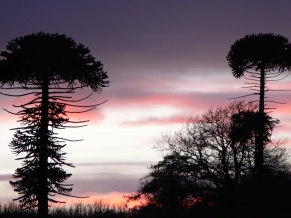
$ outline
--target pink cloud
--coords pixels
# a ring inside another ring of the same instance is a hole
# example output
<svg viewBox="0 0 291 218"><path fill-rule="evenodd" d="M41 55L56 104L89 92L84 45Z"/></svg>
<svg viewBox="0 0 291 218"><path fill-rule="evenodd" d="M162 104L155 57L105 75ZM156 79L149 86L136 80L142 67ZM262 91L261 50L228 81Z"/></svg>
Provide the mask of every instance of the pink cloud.
<svg viewBox="0 0 291 218"><path fill-rule="evenodd" d="M204 77L201 73L197 73L197 80L192 76L187 80L189 73L173 74L168 74L158 73L155 78L153 74L136 74L122 73L122 80L116 82L114 78L118 75L113 75L113 81L110 87L104 89L101 95L96 93L80 104L85 105L96 104L108 99L108 101L94 110L87 113L79 114L67 114L71 121L86 120L90 120L90 124L99 124L111 115L107 111L112 110L117 111L122 115L122 110L126 109L138 111L140 109L148 109L160 107L167 107L183 111L187 111L191 114L196 114L206 111L212 107L225 106L234 101L229 99L252 93L251 91L244 89L233 89L233 84L244 86L244 81L233 79L230 72L228 78L224 72L221 77L214 77L210 75ZM166 125L172 123L184 123L187 118L186 116L173 115L168 117L163 117L153 114L152 116L133 120L126 120L118 124L123 125L129 125L134 126L151 124L162 125ZM275 113L288 114L291 108L289 106L291 102L290 93L286 92L267 92L268 99L288 103L285 105L280 105L268 103L268 106L273 107L273 105L278 108ZM16 98L8 97L2 97L1 106L16 112L18 108L12 108L11 104L21 104L29 101L29 97ZM72 97L76 100L84 97L91 93L90 89L78 90ZM288 81L272 83L272 88L288 88ZM243 98L248 101L258 99L258 96ZM10 116L1 116L8 121ZM68 108L68 110L76 111L76 108ZM216 91L211 90L214 87L219 87ZM198 89L202 91L190 91ZM15 116L15 120L19 119Z"/></svg>
<svg viewBox="0 0 291 218"><path fill-rule="evenodd" d="M281 124L277 127L274 129L274 132L275 134L279 133L286 134L290 134L291 132L291 127L290 123L285 123L287 124Z"/></svg>
<svg viewBox="0 0 291 218"><path fill-rule="evenodd" d="M89 112L83 113L68 113L67 115L67 119L68 117L70 121L82 121L89 120L88 124L94 124L94 125L98 124L104 120L105 120L106 116L103 112L97 109L95 109Z"/></svg>
<svg viewBox="0 0 291 218"><path fill-rule="evenodd" d="M175 108L183 108L196 110L196 108L207 109L211 107L215 107L221 105L227 105L234 100L227 100L230 99L254 93L250 90L237 88L240 86L245 86L244 81L233 79L230 74L230 79L208 78L197 78L197 82L185 79L179 79L177 83L175 78L165 78L162 82L158 79L154 80L148 78L144 80L142 78L138 81L130 83L130 77L128 83L116 83L116 86L109 87L103 94L101 97L109 101L100 107L103 109L108 108L135 108L135 109L147 107L148 108L163 106ZM268 92L266 95L268 100L291 103L291 92ZM260 99L258 95L243 98L248 101ZM273 88L280 89L280 85L278 81L275 87ZM284 88L288 86L287 82L281 84ZM273 106L272 102L267 105Z"/></svg>
<svg viewBox="0 0 291 218"><path fill-rule="evenodd" d="M166 106L174 108L185 109L185 108L195 110L195 109L208 108L212 106L226 104L228 103L227 96L232 97L234 94L222 93L213 93L191 92L184 93L182 92L178 92L174 93L170 92L165 92L161 93L155 92L136 92L136 93L125 95L120 94L120 93L113 97L105 104L103 108L109 107L114 108L144 108L153 107Z"/></svg>

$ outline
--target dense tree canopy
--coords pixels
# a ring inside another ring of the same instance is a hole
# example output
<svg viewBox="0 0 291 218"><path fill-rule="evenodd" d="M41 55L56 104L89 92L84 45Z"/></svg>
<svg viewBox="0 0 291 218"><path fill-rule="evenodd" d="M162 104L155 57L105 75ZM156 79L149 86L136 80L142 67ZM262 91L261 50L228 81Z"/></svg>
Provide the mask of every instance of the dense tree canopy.
<svg viewBox="0 0 291 218"><path fill-rule="evenodd" d="M228 63L232 70L233 75L236 79L242 77L251 70L255 72L257 71L259 72L263 68L267 73L277 71L281 73L287 70L291 70L291 45L288 39L280 35L271 34L271 33L264 34L255 34L247 35L243 38L239 39L233 44L232 43L231 48L227 56Z"/></svg>
<svg viewBox="0 0 291 218"><path fill-rule="evenodd" d="M6 72L0 75L0 81L2 85L7 84L12 86L15 83L25 86L35 85L40 86L44 80L48 80L50 86L55 86L57 87L64 84L68 87L75 87L77 81L81 87L85 87L89 86L93 91L100 91L110 83L107 80L108 76L103 70L103 66L100 61L96 61L94 57L90 54L90 50L81 44L77 44L73 39L65 35L51 34L40 32L39 33L28 35L11 40L6 47L7 51L2 51L0 54L3 58L1 62Z"/></svg>

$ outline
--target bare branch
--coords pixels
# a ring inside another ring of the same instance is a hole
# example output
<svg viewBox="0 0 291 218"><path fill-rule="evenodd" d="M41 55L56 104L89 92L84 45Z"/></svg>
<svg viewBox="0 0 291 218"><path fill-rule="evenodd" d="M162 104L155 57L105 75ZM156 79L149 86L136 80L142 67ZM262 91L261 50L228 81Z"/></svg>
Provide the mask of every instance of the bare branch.
<svg viewBox="0 0 291 218"><path fill-rule="evenodd" d="M232 98L227 98L227 100L232 100L241 98L253 95L257 95L259 93L252 93L254 94L250 94L238 97Z"/></svg>
<svg viewBox="0 0 291 218"><path fill-rule="evenodd" d="M16 95L4 93L0 92L0 94L7 96L14 97L21 97L33 94L38 94L38 92L32 92L24 94L18 94Z"/></svg>
<svg viewBox="0 0 291 218"><path fill-rule="evenodd" d="M92 110L96 109L96 107L94 107L87 110L79 111L63 111L66 113L83 113L88 112Z"/></svg>
<svg viewBox="0 0 291 218"><path fill-rule="evenodd" d="M287 104L283 102L284 103L275 101L267 100L264 102L270 102L280 104Z"/></svg>

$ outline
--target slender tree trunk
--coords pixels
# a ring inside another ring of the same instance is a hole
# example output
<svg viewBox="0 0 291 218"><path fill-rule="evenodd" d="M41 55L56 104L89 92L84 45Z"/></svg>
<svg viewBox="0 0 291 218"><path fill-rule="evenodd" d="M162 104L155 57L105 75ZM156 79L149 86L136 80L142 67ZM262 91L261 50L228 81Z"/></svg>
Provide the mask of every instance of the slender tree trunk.
<svg viewBox="0 0 291 218"><path fill-rule="evenodd" d="M261 182L263 178L263 159L264 141L264 136L263 138L264 133L264 129L265 125L264 120L264 115L265 105L264 101L265 97L265 71L264 67L261 68L260 87L260 96L259 107L259 111L258 138L258 150L256 164L257 176L258 182Z"/></svg>
<svg viewBox="0 0 291 218"><path fill-rule="evenodd" d="M264 114L265 106L264 102L265 94L265 76L264 67L261 68L260 87L260 96L259 107L258 132L257 151L257 155L255 159L256 167L256 181L255 179L256 185L256 198L255 200L256 204L254 205L259 214L264 210L264 207L262 201L264 200L263 197L263 189L264 191L263 184L263 160L264 140L264 136L263 138L264 132L265 123L264 120Z"/></svg>
<svg viewBox="0 0 291 218"><path fill-rule="evenodd" d="M39 156L39 179L38 202L38 216L42 218L46 218L48 215L48 180L47 182L48 174L48 156L47 152L48 138L48 109L49 95L48 91L49 83L48 78L44 78L42 84L42 91L41 114L41 124L40 133Z"/></svg>

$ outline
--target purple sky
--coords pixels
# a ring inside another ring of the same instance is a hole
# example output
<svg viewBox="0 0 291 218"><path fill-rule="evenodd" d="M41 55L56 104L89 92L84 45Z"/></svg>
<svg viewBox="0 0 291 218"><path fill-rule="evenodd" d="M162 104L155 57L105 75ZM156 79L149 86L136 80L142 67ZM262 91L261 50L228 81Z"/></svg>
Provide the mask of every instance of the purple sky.
<svg viewBox="0 0 291 218"><path fill-rule="evenodd" d="M8 41L17 37L41 31L51 33L65 34L88 47L95 58L101 61L109 75L110 87L104 89L101 95L96 94L87 101L93 103L109 100L96 110L81 117L90 119L88 126L77 130L65 130L59 133L63 136L81 138L85 140L77 143L69 143L66 149L69 162L73 162L77 168L66 170L74 174L68 183L74 183L73 195L89 195L95 198L110 196L110 193L126 193L135 191L139 180L147 171L147 167L161 159L160 155L152 148L162 132L175 131L191 116L195 116L213 107L230 104L227 98L236 97L250 91L239 88L244 85L244 80L235 80L225 58L233 42L247 34L258 33L271 33L280 34L291 39L290 14L291 2L287 0L267 1L258 0L232 1L228 0L214 1L133 0L115 1L110 0L88 1L11 1L0 2L0 50L4 50ZM0 162L0 190L2 194L0 200L5 201L17 196L8 183L10 176L20 164L7 146L14 133L7 128L18 127L17 118L0 110L0 115L3 121L0 126L2 132ZM270 97L288 103L273 113L282 121L282 132L287 135L291 127L288 122L291 118L288 112L291 93L271 93ZM1 96L1 108L13 109L10 105L20 100ZM281 87L289 88L291 77L277 84ZM75 94L80 97L84 92Z"/></svg>

